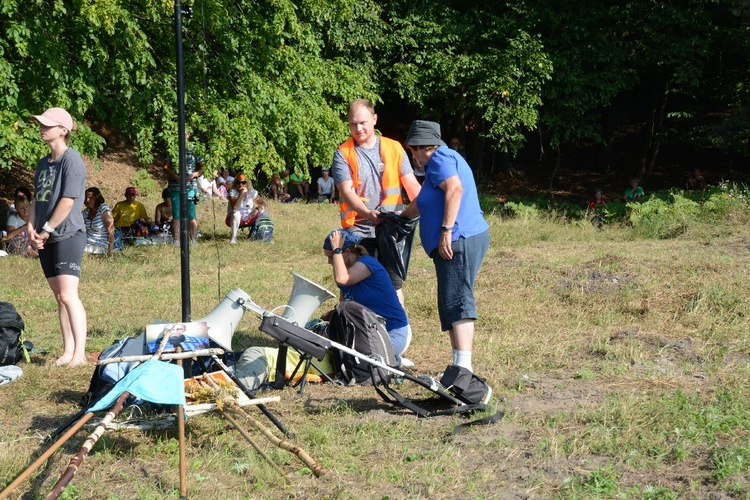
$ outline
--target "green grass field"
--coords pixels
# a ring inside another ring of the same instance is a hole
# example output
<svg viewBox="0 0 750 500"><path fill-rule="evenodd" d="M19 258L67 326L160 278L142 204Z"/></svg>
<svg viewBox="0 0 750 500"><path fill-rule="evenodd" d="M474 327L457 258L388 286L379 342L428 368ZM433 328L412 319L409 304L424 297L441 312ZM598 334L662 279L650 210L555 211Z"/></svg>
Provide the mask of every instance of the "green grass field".
<svg viewBox="0 0 750 500"><path fill-rule="evenodd" d="M504 219L488 212L492 241L476 285L480 316L476 325L474 368L495 389L489 412L501 410L507 414L497 425L472 427L449 439L446 435L466 418L458 416L423 419L383 403L372 388L309 385L302 397L291 387L277 393L282 401L267 405L294 434L293 440L330 472L318 479L295 458L256 434L255 439L287 474L288 485L218 413L192 417L186 425L188 497L238 498L748 498L750 494L750 278L750 233L745 205L724 210L718 219L691 218L675 237L651 237L638 226L611 224L599 229L586 220L552 218L536 212ZM199 205L203 240L190 254L192 318L200 318L212 310L230 289L241 288L267 310L285 304L292 289L292 270L335 292L331 271L321 250L323 237L337 224L337 208L329 205L271 204L270 213L276 225L275 242L265 245L249 241L229 245L223 206ZM62 349L54 302L37 261L1 258L0 299L13 302L27 323L26 337L43 353L35 353L20 379L0 389L0 485L7 485L46 449L40 439L78 411L78 400L86 392L93 366L65 370L51 365ZM100 351L117 339L139 333L150 321L181 319L180 253L174 247L133 247L111 257L84 257L80 294L89 318L88 352ZM111 429L99 440L65 493L68 499L179 498L177 427L162 430ZM437 320L434 269L416 241L405 291L407 310L415 335L407 356L416 363L415 373L437 375L449 363L450 345ZM91 428L75 435L10 497L46 496ZM246 312L233 340L236 351L252 345L272 345L272 339L258 330L259 319ZM408 394L420 393L408 383L402 389Z"/></svg>

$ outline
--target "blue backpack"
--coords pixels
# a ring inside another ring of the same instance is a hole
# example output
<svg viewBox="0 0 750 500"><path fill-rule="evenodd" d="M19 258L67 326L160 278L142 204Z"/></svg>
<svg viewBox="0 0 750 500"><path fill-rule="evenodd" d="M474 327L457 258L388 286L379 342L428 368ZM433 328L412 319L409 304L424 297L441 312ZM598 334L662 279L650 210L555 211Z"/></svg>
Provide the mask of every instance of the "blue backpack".
<svg viewBox="0 0 750 500"><path fill-rule="evenodd" d="M268 242L273 238L274 225L270 218L266 216L262 216L256 220L251 233L251 239L264 242Z"/></svg>

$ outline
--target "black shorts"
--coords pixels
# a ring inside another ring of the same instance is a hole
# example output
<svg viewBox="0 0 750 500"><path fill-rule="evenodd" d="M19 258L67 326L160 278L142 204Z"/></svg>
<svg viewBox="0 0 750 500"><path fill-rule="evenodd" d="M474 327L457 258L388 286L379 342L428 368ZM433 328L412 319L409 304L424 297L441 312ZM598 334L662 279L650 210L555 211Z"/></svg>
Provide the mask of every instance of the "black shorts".
<svg viewBox="0 0 750 500"><path fill-rule="evenodd" d="M363 238L359 244L363 246L367 251L369 255L375 257L385 268L395 289L400 290L403 286L403 281L398 273L389 268L380 258L378 250L377 238Z"/></svg>
<svg viewBox="0 0 750 500"><path fill-rule="evenodd" d="M46 278L53 278L62 275L72 275L80 278L81 266L86 239L86 233L81 230L69 238L52 243L45 243L44 248L39 251L39 258L44 274Z"/></svg>

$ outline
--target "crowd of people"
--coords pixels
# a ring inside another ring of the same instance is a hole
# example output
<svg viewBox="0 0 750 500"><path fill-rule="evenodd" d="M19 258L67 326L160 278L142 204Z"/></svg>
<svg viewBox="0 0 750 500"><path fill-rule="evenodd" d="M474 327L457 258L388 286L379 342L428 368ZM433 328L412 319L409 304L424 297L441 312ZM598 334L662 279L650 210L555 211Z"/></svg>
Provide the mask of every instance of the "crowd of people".
<svg viewBox="0 0 750 500"><path fill-rule="evenodd" d="M452 351L449 363L473 371L474 323L479 316L473 286L490 244L489 227L483 216L474 177L458 138L443 142L439 123L417 119L411 124L404 144L375 133L378 116L371 102L360 98L350 103L347 115L350 137L335 149L330 166L323 166L314 185L310 174L288 169L272 176L261 194L246 173L219 168L210 180L204 177L205 163L189 146L186 151L188 228L181 232L180 223L182 197L177 165L169 157L163 167L168 182L151 218L133 185L124 190L124 199L110 206L97 186L85 188L85 167L78 153L66 145L75 125L67 111L54 107L32 118L40 124L41 137L48 145L51 153L39 161L34 178L34 191L21 187L15 191L3 239L8 253L38 258L58 304L64 351L56 363L74 366L85 362L86 315L77 293L83 252L109 254L147 237L175 243L186 236L193 246L199 241L196 205L202 198L226 203L226 225L231 229L230 244L236 244L241 230L248 229L251 238L268 242L273 236L273 227L266 200L284 202L295 200L337 204L337 223L322 245L342 300L355 300L384 318L399 366L414 366L404 355L414 336L405 306L404 285L408 266L398 263L379 237L391 219L413 233L418 218L421 244L434 266L437 285L436 301L441 331L446 332ZM639 202L646 195L637 178L631 178L621 197L625 203ZM600 214L608 202L598 187L587 209ZM698 170L688 180L687 189L705 189L705 180Z"/></svg>
<svg viewBox="0 0 750 500"><path fill-rule="evenodd" d="M399 268L378 245L377 233L385 212L390 212L407 221L419 217L422 246L433 261L438 284L437 301L441 327L447 333L453 351L451 363L471 369L474 324L477 314L473 288L475 278L489 245L489 231L481 211L472 172L457 141L451 141L451 149L442 141L439 123L415 120L403 145L397 141L375 134L377 115L371 102L360 98L350 104L347 116L351 137L335 150L331 165L322 168L316 183L311 186L311 175L289 169L271 177L263 195L278 202L296 200L338 204L340 227L330 233L323 245L342 300L356 300L383 317L400 367L414 365L403 355L410 345L413 334L404 303L405 268ZM211 181L203 177L205 162L188 147L186 153L188 231L180 232L181 199L179 170L170 157L163 167L168 183L151 218L133 186L126 187L123 200L108 204L98 186L85 187L86 171L80 155L67 144L75 125L71 116L62 108L52 108L32 118L39 122L41 137L48 145L51 153L39 161L34 178L34 191L18 188L8 218L7 248L19 255L37 256L58 304L63 351L56 364L74 366L85 363L86 314L77 292L84 252L107 255L142 238L166 236L177 242L186 232L191 244L197 244L198 232L196 205L203 197L226 203L226 223L231 232L230 243L236 244L241 229L248 228L252 237L268 242L274 233L266 202L245 173L219 169Z"/></svg>

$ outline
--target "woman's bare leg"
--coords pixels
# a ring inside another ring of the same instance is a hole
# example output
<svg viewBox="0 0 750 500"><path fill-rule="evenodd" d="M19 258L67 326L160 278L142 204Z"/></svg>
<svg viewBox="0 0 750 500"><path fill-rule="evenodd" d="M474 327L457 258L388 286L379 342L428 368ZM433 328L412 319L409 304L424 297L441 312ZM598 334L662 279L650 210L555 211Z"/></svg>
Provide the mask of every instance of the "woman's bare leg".
<svg viewBox="0 0 750 500"><path fill-rule="evenodd" d="M53 278L48 278L48 282L58 303L58 312L63 341L63 355L56 361L57 365L79 366L86 363L86 356L85 349L87 329L87 322L86 313L78 294L79 277L69 275L61 275Z"/></svg>

